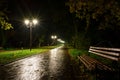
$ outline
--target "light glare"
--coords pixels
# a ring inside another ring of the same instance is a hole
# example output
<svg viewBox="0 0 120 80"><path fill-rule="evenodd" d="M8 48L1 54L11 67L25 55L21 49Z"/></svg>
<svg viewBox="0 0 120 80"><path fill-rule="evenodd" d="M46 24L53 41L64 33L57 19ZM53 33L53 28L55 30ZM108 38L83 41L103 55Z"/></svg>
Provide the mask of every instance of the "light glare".
<svg viewBox="0 0 120 80"><path fill-rule="evenodd" d="M52 35L51 37L52 39L56 39L58 37L56 35Z"/></svg>
<svg viewBox="0 0 120 80"><path fill-rule="evenodd" d="M54 36L55 40L57 37L58 36Z"/></svg>
<svg viewBox="0 0 120 80"><path fill-rule="evenodd" d="M64 43L66 42L60 39L58 39L56 40L62 43Z"/></svg>
<svg viewBox="0 0 120 80"><path fill-rule="evenodd" d="M29 20L25 20L25 24L28 25L30 21Z"/></svg>
<svg viewBox="0 0 120 80"><path fill-rule="evenodd" d="M38 22L35 18L33 21L33 24L37 24Z"/></svg>

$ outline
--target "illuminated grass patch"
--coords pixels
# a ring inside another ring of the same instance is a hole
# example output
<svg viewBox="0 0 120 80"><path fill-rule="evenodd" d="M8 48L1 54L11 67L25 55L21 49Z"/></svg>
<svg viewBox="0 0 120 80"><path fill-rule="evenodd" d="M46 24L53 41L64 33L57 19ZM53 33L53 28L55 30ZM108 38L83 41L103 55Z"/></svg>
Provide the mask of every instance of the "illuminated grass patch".
<svg viewBox="0 0 120 80"><path fill-rule="evenodd" d="M85 54L88 54L88 51L87 50L83 50L73 49L69 49L69 52L72 57L75 58L78 56Z"/></svg>
<svg viewBox="0 0 120 80"><path fill-rule="evenodd" d="M0 65L3 65L9 63L18 59L22 58L33 55L43 53L41 52L49 51L51 49L56 47L51 46L53 47L46 47L42 48L32 49L32 51L31 51L28 49L20 50L6 51L0 52Z"/></svg>

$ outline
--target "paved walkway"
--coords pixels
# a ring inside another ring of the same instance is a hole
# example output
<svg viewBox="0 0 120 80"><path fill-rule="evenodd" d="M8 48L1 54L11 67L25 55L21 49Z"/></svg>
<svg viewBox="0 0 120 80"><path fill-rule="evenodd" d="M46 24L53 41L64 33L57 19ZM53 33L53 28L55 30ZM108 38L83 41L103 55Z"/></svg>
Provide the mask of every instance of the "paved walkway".
<svg viewBox="0 0 120 80"><path fill-rule="evenodd" d="M0 80L74 80L73 72L71 68L70 58L68 54L68 50L62 47L57 48L51 50L51 51L41 54L32 56L24 59L19 60L4 66L1 70L0 76Z"/></svg>

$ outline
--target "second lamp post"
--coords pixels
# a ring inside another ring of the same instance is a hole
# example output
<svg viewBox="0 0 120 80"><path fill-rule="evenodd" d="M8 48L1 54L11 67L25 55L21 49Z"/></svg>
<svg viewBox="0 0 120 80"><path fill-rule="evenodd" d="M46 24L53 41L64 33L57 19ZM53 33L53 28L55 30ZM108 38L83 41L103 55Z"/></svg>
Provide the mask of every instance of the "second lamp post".
<svg viewBox="0 0 120 80"><path fill-rule="evenodd" d="M30 52L32 48L32 27L33 27L39 22L35 19L31 20L26 19L25 22L26 25L29 29L30 27Z"/></svg>

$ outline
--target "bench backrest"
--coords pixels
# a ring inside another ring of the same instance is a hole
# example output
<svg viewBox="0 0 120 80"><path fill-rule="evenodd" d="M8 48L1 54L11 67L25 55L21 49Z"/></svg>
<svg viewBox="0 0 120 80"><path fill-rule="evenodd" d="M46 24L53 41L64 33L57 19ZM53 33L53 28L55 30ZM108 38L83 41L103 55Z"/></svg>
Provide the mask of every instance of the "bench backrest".
<svg viewBox="0 0 120 80"><path fill-rule="evenodd" d="M103 57L116 61L120 61L120 49L118 48L108 48L100 47L96 47L91 46L90 45L89 52Z"/></svg>

